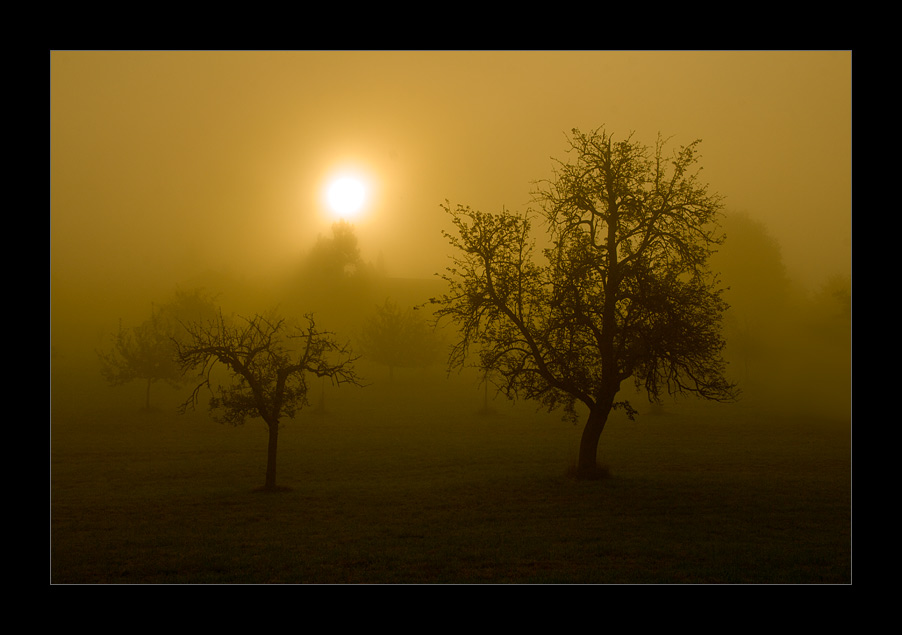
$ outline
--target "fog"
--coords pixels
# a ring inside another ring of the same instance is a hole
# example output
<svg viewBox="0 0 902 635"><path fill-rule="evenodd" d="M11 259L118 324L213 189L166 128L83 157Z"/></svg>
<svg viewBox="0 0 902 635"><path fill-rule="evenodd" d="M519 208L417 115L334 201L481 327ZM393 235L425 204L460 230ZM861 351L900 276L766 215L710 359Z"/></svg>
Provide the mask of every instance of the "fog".
<svg viewBox="0 0 902 635"><path fill-rule="evenodd" d="M847 51L611 52L141 52L53 51L50 55L50 311L52 364L81 363L93 373L93 350L104 345L118 324L135 325L176 290L200 287L219 294L228 309L251 312L279 305L286 311L321 311L352 338L359 325L319 289L293 285L319 238L328 238L336 218L322 195L330 178L349 168L364 176L369 190L362 211L352 222L362 260L373 268L371 282L355 306L374 306L390 296L408 306L425 299L448 257L442 202L463 203L485 211L522 210L529 204L532 182L550 177L554 159L566 155L565 132L599 128L652 144L659 132L679 144L701 139L703 178L725 197L728 212L736 218L737 247L721 256L735 279L755 280L762 266L772 267L787 298L780 305L762 306L751 285L733 285L734 323L756 323L756 337L772 343L770 352L755 348L773 384L795 376L816 351L832 359L826 370L840 409L848 400L851 351L847 328L822 325L830 284L851 277L851 53ZM823 338L803 342L813 322L830 330L831 353L824 353ZM738 336L731 339L733 359L749 374L750 354L739 354ZM763 238L771 251L741 250L743 239Z"/></svg>

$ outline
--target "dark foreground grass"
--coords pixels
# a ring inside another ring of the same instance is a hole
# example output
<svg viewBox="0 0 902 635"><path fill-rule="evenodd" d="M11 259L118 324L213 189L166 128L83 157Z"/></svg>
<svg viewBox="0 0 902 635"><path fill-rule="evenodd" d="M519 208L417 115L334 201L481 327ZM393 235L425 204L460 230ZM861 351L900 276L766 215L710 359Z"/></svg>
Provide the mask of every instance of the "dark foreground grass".
<svg viewBox="0 0 902 635"><path fill-rule="evenodd" d="M579 429L527 408L504 409L496 416L461 415L468 410L450 402L429 409L408 407L402 399L335 403L329 415L290 422L280 441L279 483L288 491L261 493L266 435L258 423L239 428L222 427L198 416L130 414L120 419L106 414L61 416L53 422L51 462L51 583L77 583L849 583L851 579L851 460L848 422L758 415L739 408L709 408L612 422L602 437L602 458L612 477L595 481L576 481L566 475L576 451Z"/></svg>

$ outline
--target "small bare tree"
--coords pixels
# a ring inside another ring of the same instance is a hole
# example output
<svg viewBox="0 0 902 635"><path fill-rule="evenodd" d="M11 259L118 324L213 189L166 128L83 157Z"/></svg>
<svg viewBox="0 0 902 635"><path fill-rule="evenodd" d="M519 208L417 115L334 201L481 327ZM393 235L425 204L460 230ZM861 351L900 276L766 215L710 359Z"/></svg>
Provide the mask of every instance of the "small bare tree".
<svg viewBox="0 0 902 635"><path fill-rule="evenodd" d="M184 371L199 369L198 382L181 409L195 408L200 393L205 387L211 391L210 406L216 421L241 426L247 418L262 418L268 429L268 447L266 475L263 491L276 491L276 459L279 428L282 417L294 418L298 411L308 404L308 376L329 377L335 385L347 384L362 385L354 367L356 358L346 346L337 343L332 333L318 330L311 314L306 315L306 326L291 325L283 318L273 314L257 315L232 321L225 319L220 312L219 319L183 324L188 336L176 342L178 362ZM217 365L224 366L233 380L225 385L214 381L212 373Z"/></svg>

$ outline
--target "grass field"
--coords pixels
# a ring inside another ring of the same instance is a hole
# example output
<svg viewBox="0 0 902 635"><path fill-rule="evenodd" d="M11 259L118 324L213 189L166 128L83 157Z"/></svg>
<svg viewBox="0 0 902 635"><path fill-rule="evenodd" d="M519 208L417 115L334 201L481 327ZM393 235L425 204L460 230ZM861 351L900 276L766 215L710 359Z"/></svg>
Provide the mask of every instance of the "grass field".
<svg viewBox="0 0 902 635"><path fill-rule="evenodd" d="M576 454L580 428L528 406L495 402L495 414L479 415L479 392L430 388L410 378L386 391L368 389L330 393L325 414L304 413L285 427L280 438L278 482L290 491L266 494L253 491L263 483L266 435L261 422L234 428L213 423L205 412L181 416L168 411L146 414L116 402L54 408L51 419L50 492L50 580L52 584L418 583L851 583L851 438L849 418L781 414L743 405L672 405L660 414L643 414L635 423L615 416L602 435L600 461L611 468L611 479L579 482L566 476Z"/></svg>

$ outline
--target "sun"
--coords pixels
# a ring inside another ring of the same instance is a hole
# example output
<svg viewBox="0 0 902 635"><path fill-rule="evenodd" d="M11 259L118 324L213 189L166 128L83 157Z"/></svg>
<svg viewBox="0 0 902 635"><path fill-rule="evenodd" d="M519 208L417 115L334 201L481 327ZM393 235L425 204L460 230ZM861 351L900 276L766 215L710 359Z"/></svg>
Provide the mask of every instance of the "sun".
<svg viewBox="0 0 902 635"><path fill-rule="evenodd" d="M326 189L326 200L330 209L337 218L344 220L351 220L356 218L362 213L367 197L367 186L362 178L351 175L342 175L336 177L329 182Z"/></svg>

